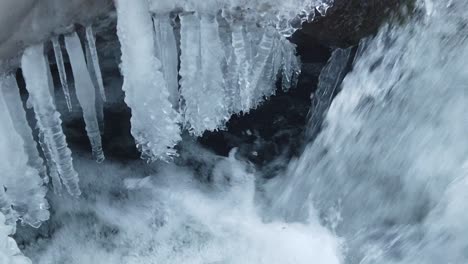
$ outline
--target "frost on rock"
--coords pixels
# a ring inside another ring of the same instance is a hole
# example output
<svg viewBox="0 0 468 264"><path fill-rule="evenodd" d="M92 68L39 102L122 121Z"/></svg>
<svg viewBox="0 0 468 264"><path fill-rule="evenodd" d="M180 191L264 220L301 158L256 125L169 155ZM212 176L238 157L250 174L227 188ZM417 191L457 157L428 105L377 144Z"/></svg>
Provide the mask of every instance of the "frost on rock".
<svg viewBox="0 0 468 264"><path fill-rule="evenodd" d="M61 83L64 95L66 100L67 106L69 111L72 111L72 106L71 99L66 72L64 62L62 50L60 45L58 37L56 37L56 36L52 38L52 43L56 61L57 66Z"/></svg>
<svg viewBox="0 0 468 264"><path fill-rule="evenodd" d="M90 141L93 156L96 161L100 163L105 159L102 148L101 136L98 121L96 109L96 99L94 87L86 64L81 42L76 32L65 36L65 42L73 72L76 94L79 102L82 108L84 120L85 121L87 134Z"/></svg>
<svg viewBox="0 0 468 264"><path fill-rule="evenodd" d="M0 95L0 131L0 166L1 170L0 181L0 188L4 188L4 193L0 194L0 202L3 212L6 213L4 208L8 208L8 202L10 202L18 217L24 223L36 227L40 226L41 223L49 218L48 203L45 197L47 190L41 177L37 169L28 165L29 158L25 148L25 142L17 131L14 124L15 120L11 116L6 103L6 99L1 92ZM0 81L0 85L4 91L6 85L6 81L3 77ZM6 87L7 90L16 87Z"/></svg>
<svg viewBox="0 0 468 264"><path fill-rule="evenodd" d="M10 237L14 232L14 228L10 226L5 223L6 219L4 215L0 211L0 263L11 264L32 264L31 260L30 260L21 253L14 239Z"/></svg>
<svg viewBox="0 0 468 264"><path fill-rule="evenodd" d="M60 115L57 111L48 88L47 67L42 43L41 45L29 46L25 51L22 58L21 63L27 89L30 95L38 125L45 142L50 151L51 160L55 163L58 172L64 184L67 188L70 194L78 197L81 193L78 183L79 182L78 175L73 166L71 152L67 145L66 139L62 129Z"/></svg>
<svg viewBox="0 0 468 264"><path fill-rule="evenodd" d="M122 55L121 71L124 77L123 89L126 94L124 99L132 111L131 124L131 132L143 157L150 161L157 159L167 160L176 155L174 146L181 140L179 122L180 118L169 100L170 96L164 76L161 63L155 56L154 37L154 31L147 0L125 1L119 0L116 5L118 18L117 29L118 36L121 43Z"/></svg>

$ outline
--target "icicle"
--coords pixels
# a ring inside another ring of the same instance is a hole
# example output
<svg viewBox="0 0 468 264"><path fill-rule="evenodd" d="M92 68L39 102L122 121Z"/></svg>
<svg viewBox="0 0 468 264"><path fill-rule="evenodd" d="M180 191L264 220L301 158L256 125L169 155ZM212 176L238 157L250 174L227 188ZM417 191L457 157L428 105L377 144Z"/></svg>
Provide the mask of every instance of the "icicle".
<svg viewBox="0 0 468 264"><path fill-rule="evenodd" d="M260 103L262 99L264 94L267 93L267 90L275 90L275 86L267 85L270 87L262 87L262 78L265 71L268 71L268 67L272 67L272 65L268 65L267 63L272 53L274 44L274 33L271 29L267 28L264 33L258 47L257 52L253 60L253 65L252 69L251 80L245 88L240 91L244 93L243 100L244 104L243 107L245 112L248 112L251 108L255 107Z"/></svg>
<svg viewBox="0 0 468 264"><path fill-rule="evenodd" d="M85 54L87 66L90 75L94 86L96 91L95 94L96 107L96 111L99 127L102 136L104 133L104 102L102 99L101 94L100 96L99 86L97 82L97 78L94 70L94 66L92 64L92 58L88 43L86 41L85 46Z"/></svg>
<svg viewBox="0 0 468 264"><path fill-rule="evenodd" d="M32 130L28 124L26 116L26 112L23 106L20 95L19 88L17 84L16 79L13 75L8 75L3 78L0 77L0 88L3 95L16 131L22 138L24 143L24 149L28 156L28 165L38 170L43 179L47 180L47 173L42 159L37 148L37 145L34 139Z"/></svg>
<svg viewBox="0 0 468 264"><path fill-rule="evenodd" d="M63 57L62 50L57 36L56 36L52 38L52 42L58 70L61 83L64 94L68 109L71 113L72 109L72 106L71 99L66 72Z"/></svg>
<svg viewBox="0 0 468 264"><path fill-rule="evenodd" d="M14 120L10 117L8 107L2 94L0 94L0 136L0 153L5 153L0 160L1 175L0 182L0 188L5 188L5 193L23 223L28 224L34 227L38 227L41 223L49 219L48 203L45 197L47 190L37 170L27 165L28 157L24 147L24 141L16 131L14 124ZM5 198L2 198L2 203L6 203ZM47 86L45 88L48 94ZM3 85L3 80L0 85Z"/></svg>
<svg viewBox="0 0 468 264"><path fill-rule="evenodd" d="M44 134L45 133L40 131L39 134L39 144L43 152L46 162L49 173L49 177L51 178L53 187L54 189L54 193L58 195L61 195L62 191L62 184L58 170L56 162L54 161L52 152L51 148L50 139L48 140Z"/></svg>
<svg viewBox="0 0 468 264"><path fill-rule="evenodd" d="M84 120L86 125L86 129L91 146L94 159L99 163L103 162L105 158L103 153L101 139L96 111L95 96L95 90L85 62L84 55L80 40L76 32L65 36L65 44L69 57L74 77L76 95L82 108Z"/></svg>
<svg viewBox="0 0 468 264"><path fill-rule="evenodd" d="M86 29L86 36L87 42L91 57L91 63L92 63L99 90L102 99L105 103L107 101L106 97L101 70L99 62L99 58L97 52L96 46L96 42L92 27L93 26L87 26Z"/></svg>
<svg viewBox="0 0 468 264"><path fill-rule="evenodd" d="M299 59L296 55L296 49L295 45L289 42L289 40L283 38L281 41L281 52L283 57L282 70L282 87L284 91L286 91L295 86L295 82L300 72L300 63Z"/></svg>
<svg viewBox="0 0 468 264"><path fill-rule="evenodd" d="M322 71L319 78L319 82L317 90L313 95L312 100L311 115L309 123L311 124L307 132L307 136L309 139L313 139L319 131L322 124L322 121L326 112L330 106L339 86L344 78L346 73L345 71L350 59L352 51L352 47L347 49L336 49L333 53L327 64Z"/></svg>
<svg viewBox="0 0 468 264"><path fill-rule="evenodd" d="M246 89L249 85L249 77L252 66L251 62L247 53L247 44L244 33L244 28L242 24L234 23L232 29L232 42L234 53L235 61L235 65L233 75L236 75L232 78L237 79L238 88L239 92L239 104L240 110L235 112L239 112L243 110L247 110L248 102L250 99L249 95L246 93Z"/></svg>
<svg viewBox="0 0 468 264"><path fill-rule="evenodd" d="M161 61L164 76L170 96L169 98L174 108L178 108L179 95L178 72L178 54L176 40L173 28L171 24L171 19L169 14L156 14L153 18L155 33L155 46L157 58Z"/></svg>
<svg viewBox="0 0 468 264"><path fill-rule="evenodd" d="M118 0L117 5L117 12L118 16L117 31L122 49L122 60L121 69L124 76L124 82L123 89L126 93L125 101L133 111L131 120L132 126L131 130L143 157L151 161L158 159L166 160L177 154L173 147L181 140L179 122L180 118L177 112L173 109L169 99L169 93L161 69L161 63L155 56L154 40L153 35L154 30L152 25L151 16L148 11L148 2L144 0L126 1Z"/></svg>
<svg viewBox="0 0 468 264"><path fill-rule="evenodd" d="M52 157L57 166L58 171L62 180L71 195L78 196L81 194L78 183L79 181L77 172L74 170L72 161L71 152L67 145L65 136L62 131L60 115L56 110L55 106L52 102L51 96L48 89L48 85L46 63L43 51L43 44L29 47L24 52L21 63L26 83L26 87L31 97L33 106L35 112L39 127L50 147Z"/></svg>
<svg viewBox="0 0 468 264"><path fill-rule="evenodd" d="M47 73L48 85L52 100L55 105L55 88L54 84L53 79L50 68L50 64L47 56L45 56L46 66Z"/></svg>
<svg viewBox="0 0 468 264"><path fill-rule="evenodd" d="M206 126L206 130L212 131L224 126L229 119L229 110L226 103L225 82L223 78L222 68L224 56L219 31L218 30L219 26L215 16L203 14L201 17L201 65L204 90L205 95L213 96L214 100L209 103L211 103L210 110L212 113L206 116L211 119L212 126Z"/></svg>
<svg viewBox="0 0 468 264"><path fill-rule="evenodd" d="M214 16L202 15L201 20L196 14L191 13L181 16L181 69L180 73L182 77L181 86L181 93L185 103L184 108L185 121L191 133L197 136L201 136L205 130L213 131L223 126L229 118L225 92L222 68L222 60L224 57L221 41L219 37L218 26L217 22Z"/></svg>

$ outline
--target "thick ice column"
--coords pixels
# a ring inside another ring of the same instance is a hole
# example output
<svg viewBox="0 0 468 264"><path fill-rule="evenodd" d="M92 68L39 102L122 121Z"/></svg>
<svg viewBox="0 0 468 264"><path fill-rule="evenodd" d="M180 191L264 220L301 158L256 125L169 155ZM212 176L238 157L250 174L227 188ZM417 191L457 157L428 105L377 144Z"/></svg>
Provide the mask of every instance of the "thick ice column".
<svg viewBox="0 0 468 264"><path fill-rule="evenodd" d="M161 63L155 56L153 32L153 25L146 0L138 0L132 1L120 0L116 2L118 18L117 31L122 49L122 60L121 69L124 76L123 90L126 94L125 101L132 110L132 116L131 120L132 126L131 131L144 158L150 161L157 159L166 160L177 154L173 147L181 140L179 123L180 117L173 107L169 100L169 92L161 68Z"/></svg>
<svg viewBox="0 0 468 264"><path fill-rule="evenodd" d="M40 176L38 171L28 165L28 157L24 147L24 142L20 135L17 133L4 98L2 94L0 94L0 166L1 170L0 179L0 188L5 188L5 194L11 202L20 219L26 224L37 227L44 221L48 220L49 216L48 207L48 203L45 197L47 191L43 180ZM48 93L47 87L45 87Z"/></svg>
<svg viewBox="0 0 468 264"><path fill-rule="evenodd" d="M77 172L74 170L72 161L71 152L67 145L65 136L62 130L60 115L56 110L55 106L52 101L48 88L46 64L43 51L43 44L29 47L25 50L22 59L22 68L26 83L26 87L30 95L39 127L50 147L52 157L57 166L58 171L62 180L71 195L78 196L81 194L78 183L79 181Z"/></svg>
<svg viewBox="0 0 468 264"><path fill-rule="evenodd" d="M317 91L312 96L312 103L310 121L309 119L310 126L306 134L309 139L313 139L320 130L324 116L330 106L339 86L343 80L346 74L346 68L348 65L352 52L352 47L347 49L336 49L333 53L327 64L320 74Z"/></svg>
<svg viewBox="0 0 468 264"><path fill-rule="evenodd" d="M86 27L86 37L89 50L91 57L91 61L90 63L92 64L95 75L99 89L100 94L103 101L105 102L107 101L106 97L101 70L99 62L99 58L97 52L96 46L96 42L92 27L91 25Z"/></svg>
<svg viewBox="0 0 468 264"><path fill-rule="evenodd" d="M72 106L71 99L66 72L63 57L62 50L57 36L56 36L52 38L52 42L58 70L61 83L65 98L69 111L72 111Z"/></svg>
<svg viewBox="0 0 468 264"><path fill-rule="evenodd" d="M221 41L219 37L218 26L214 16L204 15L200 19L198 15L194 13L188 13L181 16L181 68L180 73L182 78L181 83L181 93L185 103L183 110L186 125L192 134L201 136L205 130L212 131L222 127L229 118L222 68L222 61L224 57Z"/></svg>
<svg viewBox="0 0 468 264"><path fill-rule="evenodd" d="M26 112L23 106L20 95L19 88L17 84L15 76L11 75L8 75L4 77L0 77L0 88L9 111L9 113L16 131L21 137L24 143L24 149L28 156L28 165L38 170L43 179L47 179L47 172L42 159L37 148L37 145L34 139L32 130L28 123L26 116Z"/></svg>
<svg viewBox="0 0 468 264"><path fill-rule="evenodd" d="M167 84L167 88L170 95L169 99L175 109L178 109L179 99L178 67L178 61L179 57L178 53L176 40L169 13L165 14L156 14L153 18L155 33L155 46L157 58L161 61L163 74Z"/></svg>
<svg viewBox="0 0 468 264"><path fill-rule="evenodd" d="M87 134L90 141L94 159L99 163L103 162L105 158L103 153L100 133L96 110L96 105L95 101L96 99L94 87L86 64L82 47L80 40L76 32L65 36L65 44L70 60L74 77L75 89L78 100L82 108L84 120L85 121Z"/></svg>

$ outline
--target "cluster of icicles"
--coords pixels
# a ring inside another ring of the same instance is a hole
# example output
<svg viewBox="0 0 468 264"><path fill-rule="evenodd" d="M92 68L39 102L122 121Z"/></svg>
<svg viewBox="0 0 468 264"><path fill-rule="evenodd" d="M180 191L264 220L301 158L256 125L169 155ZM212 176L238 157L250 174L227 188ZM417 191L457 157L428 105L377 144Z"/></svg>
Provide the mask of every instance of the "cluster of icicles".
<svg viewBox="0 0 468 264"><path fill-rule="evenodd" d="M301 67L295 53L295 47L285 38L289 35L276 24L268 23L264 16L254 17L255 12L232 8L220 9L212 13L200 10L155 13L147 0L117 1L118 24L117 29L122 51L121 71L124 77L123 89L126 94L125 100L132 111L132 133L144 158L150 160L168 160L177 155L174 147L181 139L181 130L185 129L195 136L200 136L205 131L211 131L222 128L233 114L245 113L254 108L274 93L278 76L281 75L283 90L294 86ZM14 74L0 74L0 166L2 173L0 180L0 226L15 226L17 219L36 228L49 218L46 186L51 180L55 193L61 194L63 184L72 196L80 196L78 175L73 166L72 156L62 129L60 115L56 108L53 92L53 84L48 59L44 52L44 44L27 47L20 62L29 97L28 103L34 109L38 131L38 141L42 154L38 150L32 129L29 125ZM64 35L64 43L74 76L76 95L81 107L94 157L98 163L104 160L101 138L100 124L102 117L102 110L96 100L106 100L92 26L87 26L85 53L77 32ZM64 95L70 111L72 106L61 43L57 36L51 40ZM180 41L177 40L175 23L180 23ZM3 240L0 236L0 247Z"/></svg>

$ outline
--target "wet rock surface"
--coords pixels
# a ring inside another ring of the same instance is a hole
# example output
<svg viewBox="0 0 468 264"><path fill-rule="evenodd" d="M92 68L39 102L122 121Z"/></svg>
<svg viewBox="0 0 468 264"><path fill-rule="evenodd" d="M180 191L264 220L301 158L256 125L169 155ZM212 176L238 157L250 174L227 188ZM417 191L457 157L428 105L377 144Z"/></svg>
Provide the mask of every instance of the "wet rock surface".
<svg viewBox="0 0 468 264"><path fill-rule="evenodd" d="M358 44L359 40L375 33L385 20L389 18L393 13L408 5L413 1L403 0L335 0L334 4L327 12L326 16L322 17L317 17L316 21L304 24L302 29L303 33L316 40L324 45L343 48Z"/></svg>

